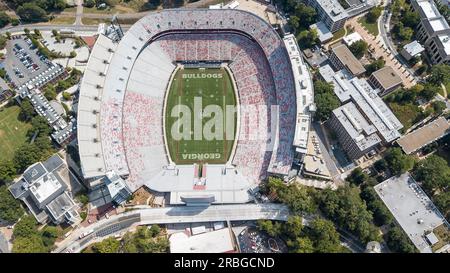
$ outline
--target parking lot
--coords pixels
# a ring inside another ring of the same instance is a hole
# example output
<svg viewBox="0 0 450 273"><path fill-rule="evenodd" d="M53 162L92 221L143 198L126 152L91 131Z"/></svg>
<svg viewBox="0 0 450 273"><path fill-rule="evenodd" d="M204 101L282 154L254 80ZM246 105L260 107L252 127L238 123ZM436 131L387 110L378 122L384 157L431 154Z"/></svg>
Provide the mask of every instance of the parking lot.
<svg viewBox="0 0 450 273"><path fill-rule="evenodd" d="M15 86L19 86L42 73L50 67L52 63L48 59L43 56L40 56L38 52L34 47L29 39L24 36L14 36L13 39L9 40L6 46L7 52L5 56L5 69L12 82Z"/></svg>
<svg viewBox="0 0 450 273"><path fill-rule="evenodd" d="M238 236L239 245L240 247L241 253L287 253L287 247L281 239L277 238L273 238L267 235L266 233L258 231L255 227L249 227L241 232Z"/></svg>

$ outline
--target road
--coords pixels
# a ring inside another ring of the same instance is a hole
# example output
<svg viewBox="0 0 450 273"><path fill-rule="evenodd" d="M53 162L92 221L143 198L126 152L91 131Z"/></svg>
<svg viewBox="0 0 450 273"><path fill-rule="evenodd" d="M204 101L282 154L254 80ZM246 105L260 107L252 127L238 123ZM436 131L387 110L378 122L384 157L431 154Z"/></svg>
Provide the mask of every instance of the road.
<svg viewBox="0 0 450 273"><path fill-rule="evenodd" d="M393 68L394 70L401 78L405 87L409 88L416 84L416 81L414 77L402 62L398 60L400 56L392 54L389 48L383 45L385 36L385 33L380 36L380 32L376 37L368 32L358 21L359 18L365 15L361 15L347 20L346 25L354 28L354 30L360 34L363 39L368 43L369 49L373 49L372 55L376 58L383 58L385 61L385 65Z"/></svg>
<svg viewBox="0 0 450 273"><path fill-rule="evenodd" d="M41 31L50 31L54 29L56 30L67 29L71 29L78 32L97 32L98 28L98 25L93 26L91 25L58 25L38 24L25 24L27 25L12 26L6 27L2 29L0 29L0 34L4 34L7 32L9 32L13 34L19 32L23 32L23 28L27 28L31 30L37 29ZM121 25L123 31L126 32L131 26L132 25Z"/></svg>
<svg viewBox="0 0 450 273"><path fill-rule="evenodd" d="M289 210L285 205L269 203L271 204L252 204L230 205L214 205L207 207L192 207L184 206L160 208L140 208L117 215L112 216L108 219L104 219L87 227L76 230L62 242L54 252L62 252L69 249L73 252L78 252L94 240L126 230L135 225L167 224L182 223L214 222L219 221L228 221L268 219L275 220L286 221L289 215ZM89 235L79 240L80 235L88 231L92 231Z"/></svg>
<svg viewBox="0 0 450 273"><path fill-rule="evenodd" d="M383 42L386 48L388 48L393 56L397 59L399 63L401 63L415 80L415 81L419 81L421 77L415 76L414 70L410 68L408 63L406 61L397 51L395 46L392 41L390 34L390 22L392 15L389 11L388 5L392 1L388 0L378 20L379 36L381 36Z"/></svg>

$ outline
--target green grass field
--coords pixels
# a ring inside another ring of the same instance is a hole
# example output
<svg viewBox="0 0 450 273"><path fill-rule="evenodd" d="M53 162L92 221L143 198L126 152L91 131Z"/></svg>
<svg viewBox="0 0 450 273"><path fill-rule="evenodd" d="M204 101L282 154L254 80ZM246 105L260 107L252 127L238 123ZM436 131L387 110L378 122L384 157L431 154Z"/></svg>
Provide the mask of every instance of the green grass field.
<svg viewBox="0 0 450 273"><path fill-rule="evenodd" d="M20 112L20 107L16 106L6 107L0 112L0 161L5 160L12 159L15 150L25 142L27 138L26 136L27 132L31 127L31 124L22 122L18 120L18 116Z"/></svg>
<svg viewBox="0 0 450 273"><path fill-rule="evenodd" d="M225 112L226 105L236 105L236 100L230 75L223 69L196 69L190 68L178 70L172 82L167 99L166 112L166 138L171 158L176 164L209 163L216 164L221 164L226 163L230 155L234 141L234 134L227 140L225 136L226 123L235 133L236 123L236 115L232 115L227 120ZM223 115L216 115L214 109L210 115L197 122L199 130L194 130L195 126L194 100L201 100L202 105L200 109L206 110L213 107L222 111ZM215 133L215 136L209 137L205 134L201 133L202 129ZM200 132L200 139L195 139L194 131ZM177 137L176 132L184 132L183 137ZM190 121L187 123L182 122L185 118ZM224 130L219 130L221 125ZM211 76L208 78L201 77ZM189 109L188 112L183 111ZM184 115L181 113L188 113Z"/></svg>

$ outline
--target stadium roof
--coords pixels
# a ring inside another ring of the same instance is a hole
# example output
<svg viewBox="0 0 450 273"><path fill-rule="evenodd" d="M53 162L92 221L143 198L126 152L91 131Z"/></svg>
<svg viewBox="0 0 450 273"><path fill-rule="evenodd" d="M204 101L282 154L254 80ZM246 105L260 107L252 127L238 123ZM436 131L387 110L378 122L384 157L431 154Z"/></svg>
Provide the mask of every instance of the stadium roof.
<svg viewBox="0 0 450 273"><path fill-rule="evenodd" d="M128 30L120 42L116 44L101 34L92 51L80 89L80 101L78 109L79 125L78 138L83 175L86 179L104 175L107 171L114 170L118 175L130 176L126 181L132 191L146 183L153 177L162 173L164 167L169 164L160 131L154 133L152 141L158 141L158 144L146 145L150 140L137 135L151 133L136 129L150 120L138 120L137 114L124 115L124 106L131 107L126 105L125 95L132 89L134 97L152 91L152 102L156 111L160 108L172 70L176 67L160 48L152 45L154 41L173 33L195 33L199 30L232 30L234 35L243 35L257 43L268 62L269 70L274 79L273 83L276 93L274 97L283 108L279 115L274 147L267 171L278 174L287 174L291 167L294 154L292 146L295 130L295 101L291 101L294 93L294 83L288 55L281 40L275 30L264 20L248 12L233 9L219 10L197 9L175 9L151 13L141 19ZM161 120L151 123L158 130L163 127ZM136 135L131 135L130 130L136 130ZM248 166L236 166L237 169Z"/></svg>
<svg viewBox="0 0 450 273"><path fill-rule="evenodd" d="M314 108L314 99L312 78L303 60L294 35L291 34L284 37L284 41L290 58L295 81L297 113L297 117L295 135L293 144L298 147L299 152L306 153L310 122L310 114L311 108Z"/></svg>
<svg viewBox="0 0 450 273"><path fill-rule="evenodd" d="M450 132L450 125L445 117L441 117L428 124L427 124L422 127L411 132L397 140L397 142L406 154L410 154L435 141L444 136Z"/></svg>
<svg viewBox="0 0 450 273"><path fill-rule="evenodd" d="M424 253L428 253L432 252L431 248L426 239L425 235L432 231L437 227L443 224L448 225L445 219L426 194L414 180L409 173L405 173L398 177L395 176L375 186L374 189L388 208L410 239L420 252Z"/></svg>

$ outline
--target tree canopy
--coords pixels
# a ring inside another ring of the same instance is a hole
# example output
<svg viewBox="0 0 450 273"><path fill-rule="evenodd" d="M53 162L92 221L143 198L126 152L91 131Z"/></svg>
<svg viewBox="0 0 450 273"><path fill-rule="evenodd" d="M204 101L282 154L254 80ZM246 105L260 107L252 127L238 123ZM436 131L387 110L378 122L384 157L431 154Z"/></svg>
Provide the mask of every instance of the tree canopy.
<svg viewBox="0 0 450 273"><path fill-rule="evenodd" d="M397 147L395 147L387 150L385 158L386 161L389 169L394 175L399 175L404 173L412 169L414 165L414 159L410 156L407 155L402 152L401 148Z"/></svg>
<svg viewBox="0 0 450 273"><path fill-rule="evenodd" d="M17 222L19 219L24 213L24 211L20 205L19 201L14 199L14 198L9 191L5 185L1 186L0 187L0 219L13 223Z"/></svg>
<svg viewBox="0 0 450 273"><path fill-rule="evenodd" d="M355 57L359 59L363 57L367 52L368 48L368 44L364 40L360 40L355 42L349 46L350 51L355 55Z"/></svg>
<svg viewBox="0 0 450 273"><path fill-rule="evenodd" d="M365 203L360 196L360 191L357 187L347 186L343 186L334 191L330 189L327 189L321 192L319 196L319 205L321 210L327 217L331 219L340 227L354 233L362 242L366 243L370 241L379 241L379 231L372 223L372 213L368 211Z"/></svg>
<svg viewBox="0 0 450 273"><path fill-rule="evenodd" d="M331 112L335 109L340 106L339 100L334 93L334 89L333 85L324 81L320 80L316 80L312 83L314 84L314 89L315 93L314 100L316 104L317 109L315 115L319 120L324 121L328 119L331 115Z"/></svg>

